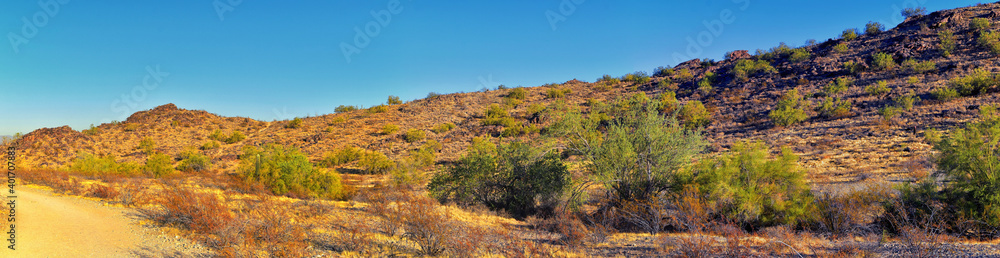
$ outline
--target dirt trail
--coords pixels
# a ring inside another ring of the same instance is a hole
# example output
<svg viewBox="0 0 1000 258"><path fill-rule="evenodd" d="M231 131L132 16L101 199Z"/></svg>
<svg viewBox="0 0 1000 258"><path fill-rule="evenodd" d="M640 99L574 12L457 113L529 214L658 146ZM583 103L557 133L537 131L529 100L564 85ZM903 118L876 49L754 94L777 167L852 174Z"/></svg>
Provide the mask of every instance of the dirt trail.
<svg viewBox="0 0 1000 258"><path fill-rule="evenodd" d="M17 188L16 209L16 251L9 250L5 241L0 257L182 257L205 256L204 249L186 239L158 234L157 230L137 225L135 220L129 217L135 212L123 208L104 206L100 202L73 197L53 195L50 191L23 186Z"/></svg>

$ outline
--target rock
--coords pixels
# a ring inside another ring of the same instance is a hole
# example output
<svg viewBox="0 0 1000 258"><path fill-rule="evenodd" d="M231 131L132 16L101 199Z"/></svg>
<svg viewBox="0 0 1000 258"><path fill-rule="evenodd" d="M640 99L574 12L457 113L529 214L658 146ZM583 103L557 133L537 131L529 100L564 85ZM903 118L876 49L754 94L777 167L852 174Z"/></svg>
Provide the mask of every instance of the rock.
<svg viewBox="0 0 1000 258"><path fill-rule="evenodd" d="M729 52L727 56L726 57L727 60L734 60L751 58L752 57L748 52L747 50L734 50L736 51Z"/></svg>

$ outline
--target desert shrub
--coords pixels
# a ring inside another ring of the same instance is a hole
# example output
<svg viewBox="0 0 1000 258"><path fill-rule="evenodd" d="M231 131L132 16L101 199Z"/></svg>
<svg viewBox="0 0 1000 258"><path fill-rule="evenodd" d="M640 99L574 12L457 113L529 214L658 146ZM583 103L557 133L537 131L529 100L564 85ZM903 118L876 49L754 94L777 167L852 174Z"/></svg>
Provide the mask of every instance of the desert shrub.
<svg viewBox="0 0 1000 258"><path fill-rule="evenodd" d="M907 83L912 84L916 84L920 82L920 78L916 76L911 76L907 78Z"/></svg>
<svg viewBox="0 0 1000 258"><path fill-rule="evenodd" d="M455 128L457 126L453 123L447 122L438 125L432 128L432 131L439 134L447 132Z"/></svg>
<svg viewBox="0 0 1000 258"><path fill-rule="evenodd" d="M351 105L340 105L335 108L335 113L342 113L354 111L359 109L359 107Z"/></svg>
<svg viewBox="0 0 1000 258"><path fill-rule="evenodd" d="M851 115L852 105L850 101L844 100L839 99L841 98L826 97L819 106L818 111L821 116L829 118L843 117Z"/></svg>
<svg viewBox="0 0 1000 258"><path fill-rule="evenodd" d="M885 26L880 23L872 21L869 21L866 25L865 30L865 34L868 35L875 35L880 33L885 30Z"/></svg>
<svg viewBox="0 0 1000 258"><path fill-rule="evenodd" d="M246 137L242 132L238 131L233 131L230 135L230 136L223 141L227 143L227 144L231 144L244 140Z"/></svg>
<svg viewBox="0 0 1000 258"><path fill-rule="evenodd" d="M239 170L244 180L263 184L269 188L272 193L279 195L290 195L302 197L317 197L335 199L346 197L346 192L341 184L340 175L334 172L326 171L315 168L306 155L302 154L296 147L269 144L262 147L244 146L240 161Z"/></svg>
<svg viewBox="0 0 1000 258"><path fill-rule="evenodd" d="M977 40L977 44L982 48L987 50L991 53L995 55L1000 55L1000 32L988 31L980 32Z"/></svg>
<svg viewBox="0 0 1000 258"><path fill-rule="evenodd" d="M927 72L932 71L936 68L936 63L933 61L928 60L928 61L919 62L912 58L902 61L901 67L906 71L913 73L918 73L918 74Z"/></svg>
<svg viewBox="0 0 1000 258"><path fill-rule="evenodd" d="M842 65L844 70L848 72L850 74L858 74L864 70L864 68L863 63L859 62L856 62L852 60L851 60L844 62Z"/></svg>
<svg viewBox="0 0 1000 258"><path fill-rule="evenodd" d="M320 165L327 167L332 167L347 163L353 162L359 160L363 152L360 149L353 146L344 146L346 147L330 152L326 152L320 162L319 161Z"/></svg>
<svg viewBox="0 0 1000 258"><path fill-rule="evenodd" d="M100 132L100 128L96 127L92 124L88 127L90 128L80 131L84 134L92 136L97 134Z"/></svg>
<svg viewBox="0 0 1000 258"><path fill-rule="evenodd" d="M389 106L387 105L377 105L372 107L371 107L368 109L367 110L368 113L373 113L371 114L378 113L383 113L388 111L389 110Z"/></svg>
<svg viewBox="0 0 1000 258"><path fill-rule="evenodd" d="M907 18L925 15L926 11L926 7L906 7L908 8L904 8L901 12L901 15L905 18Z"/></svg>
<svg viewBox="0 0 1000 258"><path fill-rule="evenodd" d="M165 187L164 193L158 195L152 202L159 207L140 209L140 212L152 220L163 225L173 225L203 233L213 233L221 229L233 220L233 214L214 193L200 193L182 186Z"/></svg>
<svg viewBox="0 0 1000 258"><path fill-rule="evenodd" d="M401 128L397 125L393 124L384 124L381 129L379 133L383 135L388 135L393 134L399 131L400 129Z"/></svg>
<svg viewBox="0 0 1000 258"><path fill-rule="evenodd" d="M707 76L698 81L697 86L698 86L698 90L706 94L707 94L711 93L714 88L712 85L712 78L714 77L707 77ZM714 73L708 72L705 73L707 74L714 75Z"/></svg>
<svg viewBox="0 0 1000 258"><path fill-rule="evenodd" d="M727 220L734 221L748 228L759 228L775 225L796 225L809 221L813 209L810 188L806 182L803 171L797 165L798 157L788 148L783 148L780 156L772 157L766 145L762 142L736 143L730 152L719 157L705 160L696 165L689 173L681 174L678 180L694 187L703 196L716 206L716 211Z"/></svg>
<svg viewBox="0 0 1000 258"><path fill-rule="evenodd" d="M200 147L203 150L208 150L217 148L221 147L221 144L219 142L212 140L210 140L206 142Z"/></svg>
<svg viewBox="0 0 1000 258"><path fill-rule="evenodd" d="M146 158L146 162L142 170L148 175L158 178L174 173L173 159L169 156L161 153L156 153Z"/></svg>
<svg viewBox="0 0 1000 258"><path fill-rule="evenodd" d="M897 198L895 190L885 183L868 183L861 188L841 194L824 193L815 199L815 204L817 209L815 219L820 229L837 234L847 234L871 232L876 221L884 215L886 210L884 203Z"/></svg>
<svg viewBox="0 0 1000 258"><path fill-rule="evenodd" d="M711 123L711 115L700 101L694 100L685 104L679 111L679 118L683 123L685 129L689 130L693 130L704 127Z"/></svg>
<svg viewBox="0 0 1000 258"><path fill-rule="evenodd" d="M217 129L212 131L212 133L208 135L208 138L217 141L223 141L227 138L225 134L219 129Z"/></svg>
<svg viewBox="0 0 1000 258"><path fill-rule="evenodd" d="M514 118L509 115L508 111L499 105L493 104L484 112L484 118L480 120L483 125L498 125L508 127L515 127L518 123Z"/></svg>
<svg viewBox="0 0 1000 258"><path fill-rule="evenodd" d="M561 98L565 97L565 95L570 93L573 92L569 89L562 89L550 88L546 90L546 98L554 99L555 98Z"/></svg>
<svg viewBox="0 0 1000 258"><path fill-rule="evenodd" d="M852 29L847 29L843 31L840 38L846 41L851 41L857 39L858 35L858 30L855 28L850 28Z"/></svg>
<svg viewBox="0 0 1000 258"><path fill-rule="evenodd" d="M86 152L79 152L76 157L68 167L69 170L78 173L88 176L96 176L115 175L130 176L134 175L138 172L139 168L137 164L129 162L118 163L112 155L107 155L100 157L94 155Z"/></svg>
<svg viewBox="0 0 1000 258"><path fill-rule="evenodd" d="M129 123L125 125L124 131L128 132L131 131L136 131L140 125L132 123Z"/></svg>
<svg viewBox="0 0 1000 258"><path fill-rule="evenodd" d="M606 74L599 78L596 83L601 84L603 84L611 86L612 85L617 84L621 81L619 79Z"/></svg>
<svg viewBox="0 0 1000 258"><path fill-rule="evenodd" d="M841 54L846 53L849 49L849 48L846 43L845 43L842 42L837 44L832 47L832 51L835 53Z"/></svg>
<svg viewBox="0 0 1000 258"><path fill-rule="evenodd" d="M846 90L854 84L854 79L847 77L838 77L823 87L824 91L827 95L835 95Z"/></svg>
<svg viewBox="0 0 1000 258"><path fill-rule="evenodd" d="M794 48L788 58L790 62L796 63L804 61L809 59L811 55L811 54L807 49L803 48L796 48L795 50Z"/></svg>
<svg viewBox="0 0 1000 258"><path fill-rule="evenodd" d="M302 127L303 121L301 118L296 117L285 125L285 128L294 129L296 129Z"/></svg>
<svg viewBox="0 0 1000 258"><path fill-rule="evenodd" d="M209 169L211 167L211 163L210 159L200 152L193 148L190 148L185 150L178 154L179 162L175 169L182 171L200 171Z"/></svg>
<svg viewBox="0 0 1000 258"><path fill-rule="evenodd" d="M770 74L777 73L777 70L766 60L760 60L740 59L736 64L732 70L732 75L738 79L745 81L747 81L749 76L759 74Z"/></svg>
<svg viewBox="0 0 1000 258"><path fill-rule="evenodd" d="M435 92L429 92L426 97L426 99L431 99L440 96L444 95L443 94Z"/></svg>
<svg viewBox="0 0 1000 258"><path fill-rule="evenodd" d="M950 30L945 29L938 32L939 44L939 48L942 54L942 56L947 57L951 55L955 51L956 45L956 41L953 34Z"/></svg>
<svg viewBox="0 0 1000 258"><path fill-rule="evenodd" d="M795 88L784 93L774 109L770 111L769 116L776 126L787 126L801 122L806 120L808 117L804 110L806 106L801 96Z"/></svg>
<svg viewBox="0 0 1000 258"><path fill-rule="evenodd" d="M991 23L989 19L985 18L978 18L978 17L972 19L969 24L969 27L973 30L980 33L989 30L991 26Z"/></svg>
<svg viewBox="0 0 1000 258"><path fill-rule="evenodd" d="M397 96L389 95L387 101L387 105L396 105L401 104L403 103L399 97Z"/></svg>
<svg viewBox="0 0 1000 258"><path fill-rule="evenodd" d="M511 89L507 95L506 98L521 100L525 99L527 95L527 91L524 89L519 87L517 88Z"/></svg>
<svg viewBox="0 0 1000 258"><path fill-rule="evenodd" d="M865 92L870 95L875 96L884 96L890 93L891 89L887 87L887 82L884 80L880 80L873 84L866 87L865 88Z"/></svg>
<svg viewBox="0 0 1000 258"><path fill-rule="evenodd" d="M426 137L426 133L424 130L418 129L414 129L407 131L404 135L404 139L405 141L410 143L422 140Z"/></svg>
<svg viewBox="0 0 1000 258"><path fill-rule="evenodd" d="M557 197L569 183L568 171L556 152L541 153L526 143L518 142L507 144L494 144L482 139L476 139L472 145L454 166L449 167L444 173L439 173L432 178L428 188L434 196L443 202L450 201L465 205L481 204L493 210L503 210L518 218L523 218L539 211L535 200L551 200Z"/></svg>
<svg viewBox="0 0 1000 258"><path fill-rule="evenodd" d="M689 80L693 78L693 74L691 73L689 69L685 68L678 70L678 71L675 77L675 79L682 81L684 81Z"/></svg>
<svg viewBox="0 0 1000 258"><path fill-rule="evenodd" d="M968 75L950 80L949 83L949 87L956 90L961 96L974 96L982 94L996 87L1000 84L997 79L995 74L993 74L983 69L977 69Z"/></svg>
<svg viewBox="0 0 1000 258"><path fill-rule="evenodd" d="M396 165L386 155L379 152L370 151L372 152L366 152L361 155L358 161L358 166L369 173L374 174L381 174L386 172Z"/></svg>
<svg viewBox="0 0 1000 258"><path fill-rule="evenodd" d="M877 52L872 55L872 68L876 70L883 71L891 70L895 68L896 64L891 54L881 52Z"/></svg>
<svg viewBox="0 0 1000 258"><path fill-rule="evenodd" d="M659 100L660 104L658 108L661 113L670 114L677 110L679 106L679 102L676 98L676 93L668 90L661 94Z"/></svg>
<svg viewBox="0 0 1000 258"><path fill-rule="evenodd" d="M764 50L758 49L755 54L758 58L768 60L775 60L789 55L792 53L792 49L784 42L780 42L778 46L770 48L769 50Z"/></svg>
<svg viewBox="0 0 1000 258"><path fill-rule="evenodd" d="M641 71L637 71L637 72L630 73L625 75L621 78L621 81L633 84L636 84L641 85L649 83L651 81L651 77L645 72Z"/></svg>
<svg viewBox="0 0 1000 258"><path fill-rule="evenodd" d="M155 142L152 138L148 137L146 137L141 140L139 145L138 148L144 153L147 155L151 155L154 153L155 149Z"/></svg>
<svg viewBox="0 0 1000 258"><path fill-rule="evenodd" d="M960 96L957 90L953 88L949 87L939 87L931 91L931 95L937 100L942 101L950 101L959 97Z"/></svg>
<svg viewBox="0 0 1000 258"><path fill-rule="evenodd" d="M103 199L115 199L121 194L117 189L112 186L105 185L101 184L95 184L91 184L88 190L88 196L95 197Z"/></svg>
<svg viewBox="0 0 1000 258"><path fill-rule="evenodd" d="M935 149L941 152L936 162L940 170L950 178L944 190L951 198L951 202L957 209L961 217L984 222L992 227L1000 227L1000 190L1000 156L1000 117L994 106L984 106L980 108L981 118L977 121L968 123L962 128L957 128L935 145Z"/></svg>
<svg viewBox="0 0 1000 258"><path fill-rule="evenodd" d="M904 110L908 111L912 109L915 103L921 100L912 90L908 94L897 96L894 100L894 104Z"/></svg>
<svg viewBox="0 0 1000 258"><path fill-rule="evenodd" d="M942 132L934 128L928 128L923 131L924 142L925 142L929 144L936 144L942 140Z"/></svg>
<svg viewBox="0 0 1000 258"><path fill-rule="evenodd" d="M653 76L658 77L668 77L672 76L675 72L673 68L661 66L654 69L654 71Z"/></svg>
<svg viewBox="0 0 1000 258"><path fill-rule="evenodd" d="M525 113L527 117L536 117L540 114L545 110L544 106L538 103L534 103L530 105L526 109ZM456 125L452 124L450 125L453 127Z"/></svg>
<svg viewBox="0 0 1000 258"><path fill-rule="evenodd" d="M894 105L888 105L879 109L877 112L883 119L883 121L890 121L901 114L902 110L901 108Z"/></svg>

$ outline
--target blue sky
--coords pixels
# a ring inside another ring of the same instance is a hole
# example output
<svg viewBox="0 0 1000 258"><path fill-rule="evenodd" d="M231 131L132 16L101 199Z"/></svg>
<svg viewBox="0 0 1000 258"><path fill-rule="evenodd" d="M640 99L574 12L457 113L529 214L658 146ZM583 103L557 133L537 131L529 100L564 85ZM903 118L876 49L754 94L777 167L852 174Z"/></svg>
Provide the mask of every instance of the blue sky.
<svg viewBox="0 0 1000 258"><path fill-rule="evenodd" d="M184 109L199 109L227 116L242 116L268 121L333 112L336 105L377 105L393 94L405 100L424 98L428 92L450 93L475 91L500 84L532 86L575 79L590 81L606 73L616 76L635 71L650 71L658 66L675 65L679 57L721 59L724 52L736 49L770 48L783 41L795 47L810 39L821 41L838 36L845 28L861 28L870 20L893 26L902 20L898 12L904 7L925 6L928 12L972 5L975 1L902 0L890 1L603 1L599 0L463 1L380 0L374 1L241 1L235 0L115 1L0 1L0 31L5 36L0 51L0 136L67 124L78 130L113 120L124 120L131 113L171 102Z"/></svg>

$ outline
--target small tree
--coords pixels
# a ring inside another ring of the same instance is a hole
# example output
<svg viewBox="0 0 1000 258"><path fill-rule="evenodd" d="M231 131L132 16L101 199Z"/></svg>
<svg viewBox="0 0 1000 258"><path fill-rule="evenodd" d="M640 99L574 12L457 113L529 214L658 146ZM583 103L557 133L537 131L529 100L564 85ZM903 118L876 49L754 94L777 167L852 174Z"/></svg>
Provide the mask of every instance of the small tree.
<svg viewBox="0 0 1000 258"><path fill-rule="evenodd" d="M493 210L503 210L518 218L523 218L538 212L539 207L535 200L551 200L558 196L569 183L568 171L557 153L551 151L542 153L532 148L527 143L515 142L508 144L494 144L478 138L456 164L445 171L434 176L428 186L433 196L444 202L449 200L463 205L482 204Z"/></svg>
<svg viewBox="0 0 1000 258"><path fill-rule="evenodd" d="M387 104L390 105L396 105L401 104L403 103L398 96L396 96L390 95L389 97L388 95Z"/></svg>
<svg viewBox="0 0 1000 258"><path fill-rule="evenodd" d="M941 154L937 161L938 168L952 179L945 189L952 199L962 217L982 221L993 227L1000 227L1000 117L993 106L983 106L981 110L981 120L970 123L963 128L956 129L948 136L938 143L935 147Z"/></svg>
<svg viewBox="0 0 1000 258"><path fill-rule="evenodd" d="M806 120L808 117L804 110L805 104L804 104L801 96L796 89L793 89L788 91L783 95L774 109L769 114L769 116L776 126L787 126L801 122Z"/></svg>
<svg viewBox="0 0 1000 258"><path fill-rule="evenodd" d="M872 21L869 21L866 25L865 34L868 35L875 35L882 32L885 28L885 26L880 23Z"/></svg>
<svg viewBox="0 0 1000 258"><path fill-rule="evenodd" d="M694 100L684 105L680 110L679 115L680 118L683 122L685 130L693 130L705 127L706 126L711 123L711 115L700 101Z"/></svg>

